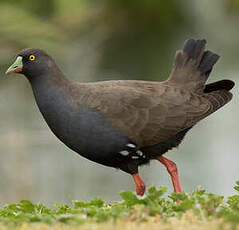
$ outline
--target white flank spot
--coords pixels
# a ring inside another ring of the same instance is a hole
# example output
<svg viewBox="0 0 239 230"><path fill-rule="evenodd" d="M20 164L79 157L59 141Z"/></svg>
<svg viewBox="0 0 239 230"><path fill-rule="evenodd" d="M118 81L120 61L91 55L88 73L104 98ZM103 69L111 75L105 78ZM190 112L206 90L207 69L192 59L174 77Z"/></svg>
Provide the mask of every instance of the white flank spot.
<svg viewBox="0 0 239 230"><path fill-rule="evenodd" d="M119 153L124 156L130 155L129 154L129 152L124 150L125 151L120 151Z"/></svg>
<svg viewBox="0 0 239 230"><path fill-rule="evenodd" d="M139 159L139 157L137 156L132 156L132 159Z"/></svg>
<svg viewBox="0 0 239 230"><path fill-rule="evenodd" d="M139 150L135 152L140 156L143 156L143 152Z"/></svg>
<svg viewBox="0 0 239 230"><path fill-rule="evenodd" d="M129 147L131 148L135 148L136 146L135 145L130 143L130 144L125 145Z"/></svg>

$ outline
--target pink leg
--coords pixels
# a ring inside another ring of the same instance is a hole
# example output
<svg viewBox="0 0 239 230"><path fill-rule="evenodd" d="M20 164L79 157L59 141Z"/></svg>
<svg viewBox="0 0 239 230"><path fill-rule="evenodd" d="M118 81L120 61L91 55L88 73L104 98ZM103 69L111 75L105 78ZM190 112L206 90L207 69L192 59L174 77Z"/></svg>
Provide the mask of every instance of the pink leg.
<svg viewBox="0 0 239 230"><path fill-rule="evenodd" d="M163 164L167 169L167 170L169 173L171 177L174 189L174 191L178 193L182 193L182 191L179 180L178 172L176 164L172 161L162 156L158 157L157 160Z"/></svg>
<svg viewBox="0 0 239 230"><path fill-rule="evenodd" d="M143 196L145 191L145 185L142 179L138 173L136 174L134 174L132 175L136 186L135 190L136 190L137 195Z"/></svg>

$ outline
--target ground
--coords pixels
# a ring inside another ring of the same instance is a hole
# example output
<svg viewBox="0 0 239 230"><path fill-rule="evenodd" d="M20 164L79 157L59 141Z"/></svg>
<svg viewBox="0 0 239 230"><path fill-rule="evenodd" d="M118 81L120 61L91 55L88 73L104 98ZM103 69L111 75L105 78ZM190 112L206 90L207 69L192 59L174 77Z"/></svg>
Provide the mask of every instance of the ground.
<svg viewBox="0 0 239 230"><path fill-rule="evenodd" d="M70 205L55 204L55 208L49 208L42 204L34 204L27 200L23 200L18 203L8 204L0 209L0 230L6 230L10 229L17 230L74 230L78 229L83 230L137 230L155 229L168 230L182 230L186 229L195 230L206 230L239 229L239 195L231 196L227 198L206 192L205 190L194 191L188 194L184 193L173 193L167 197L165 195L167 188L163 187L156 188L152 187L148 189L146 196L142 198L137 197L134 192L130 191L121 192L122 201L109 204L105 203L99 198L87 202L77 201L73 201ZM239 181L235 187L235 191L239 192Z"/></svg>

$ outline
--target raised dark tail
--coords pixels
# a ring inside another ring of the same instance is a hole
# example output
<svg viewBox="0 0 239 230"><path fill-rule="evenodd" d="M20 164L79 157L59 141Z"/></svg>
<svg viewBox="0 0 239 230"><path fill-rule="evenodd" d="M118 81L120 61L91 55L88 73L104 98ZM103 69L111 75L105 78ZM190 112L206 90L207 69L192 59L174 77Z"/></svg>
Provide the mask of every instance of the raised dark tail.
<svg viewBox="0 0 239 230"><path fill-rule="evenodd" d="M232 99L232 95L229 91L234 87L234 82L230 80L223 80L209 84L205 84L211 72L214 65L217 61L220 56L210 51L205 51L206 40L198 40L190 39L185 41L183 49L176 52L174 63L174 67L168 81L171 84L177 85L189 90L200 94L208 100L211 104L211 108L208 114L212 113L223 106L227 103Z"/></svg>
<svg viewBox="0 0 239 230"><path fill-rule="evenodd" d="M172 72L169 78L169 81L178 84L183 84L187 88L191 88L192 90L196 90L199 88L203 88L205 83L208 78L210 73L212 70L213 66L217 61L220 56L210 51L205 51L206 39L200 40L189 39L185 41L183 49L176 52L174 63L174 67Z"/></svg>

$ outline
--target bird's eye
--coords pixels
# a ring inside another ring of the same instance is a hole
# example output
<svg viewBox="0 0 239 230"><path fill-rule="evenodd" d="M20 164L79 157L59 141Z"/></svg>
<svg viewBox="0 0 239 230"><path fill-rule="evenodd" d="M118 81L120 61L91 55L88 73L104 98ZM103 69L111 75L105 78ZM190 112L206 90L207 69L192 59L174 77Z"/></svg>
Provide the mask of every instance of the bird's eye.
<svg viewBox="0 0 239 230"><path fill-rule="evenodd" d="M29 58L30 61L34 61L35 60L35 56L34 55L30 55Z"/></svg>

